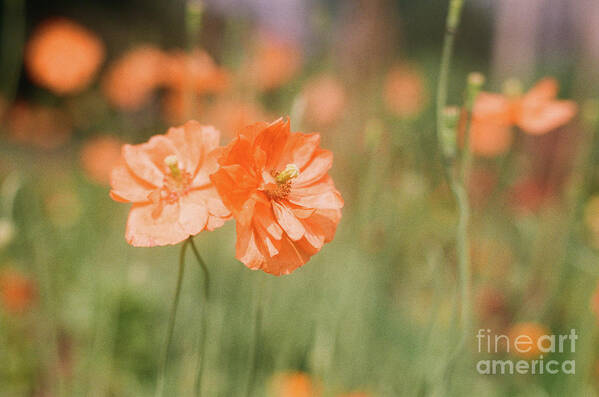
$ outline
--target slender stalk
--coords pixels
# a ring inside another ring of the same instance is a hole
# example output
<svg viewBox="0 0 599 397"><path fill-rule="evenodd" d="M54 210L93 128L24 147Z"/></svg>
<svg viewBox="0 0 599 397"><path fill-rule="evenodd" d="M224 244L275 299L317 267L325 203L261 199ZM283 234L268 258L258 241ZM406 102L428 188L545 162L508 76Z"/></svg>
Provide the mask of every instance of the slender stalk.
<svg viewBox="0 0 599 397"><path fill-rule="evenodd" d="M448 14L446 22L446 29L443 44L438 85L437 84L436 105L437 129L438 140L441 140L441 133L443 121L443 112L447 104L447 97L449 73L455 38L455 34L459 25L464 0L450 0Z"/></svg>
<svg viewBox="0 0 599 397"><path fill-rule="evenodd" d="M198 343L197 374L194 388L198 396L202 396L202 391L201 387L203 374L205 366L204 364L205 352L205 345L207 329L207 311L210 293L209 292L210 279L208 267L199 252L192 238L187 241L189 241L198 263L202 269L204 274L204 297L205 299L204 308L201 315L200 337Z"/></svg>
<svg viewBox="0 0 599 397"><path fill-rule="evenodd" d="M199 264L203 271L204 275L204 294L207 302L209 298L209 293L210 277L208 267L206 263L201 256L192 238L190 236L189 242L191 246L193 252Z"/></svg>
<svg viewBox="0 0 599 397"><path fill-rule="evenodd" d="M186 249L190 239L188 239L182 244L179 259L179 268L175 293L171 310L169 317L166 342L159 373L157 386L155 396L160 397L164 395L165 380L168 360L168 356L172 342L173 335L176 317L180 296L185 267L185 257Z"/></svg>
<svg viewBox="0 0 599 397"><path fill-rule="evenodd" d="M462 167L458 173L454 172L452 162L444 158L444 168L449 185L457 203L458 211L458 222L456 232L456 249L458 264L461 304L461 323L462 333L456 349L449 359L450 364L459 354L463 348L471 327L471 278L468 229L470 214L468 196L464 182L470 162L469 145L469 139L466 135L466 145L462 154ZM464 0L450 0L440 66L439 80L437 88L437 135L440 146L443 145L442 135L444 119L443 113L447 105L449 74L456 32L459 25Z"/></svg>

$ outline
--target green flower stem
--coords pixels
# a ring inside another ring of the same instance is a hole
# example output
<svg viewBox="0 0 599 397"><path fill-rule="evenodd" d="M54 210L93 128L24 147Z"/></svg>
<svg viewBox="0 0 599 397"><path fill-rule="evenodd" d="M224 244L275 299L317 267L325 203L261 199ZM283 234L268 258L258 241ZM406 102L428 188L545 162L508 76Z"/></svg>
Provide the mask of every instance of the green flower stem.
<svg viewBox="0 0 599 397"><path fill-rule="evenodd" d="M169 353L172 341L178 305L179 303L181 290L185 267L185 255L187 246L191 238L188 239L182 244L179 258L179 268L175 293L173 302L169 318L166 342L161 365L160 367L157 386L155 396L160 397L164 395L165 380Z"/></svg>
<svg viewBox="0 0 599 397"><path fill-rule="evenodd" d="M201 256L192 238L188 239L198 263L202 269L204 274L204 289L203 289L205 301L201 319L200 334L198 345L197 372L195 383L195 387L196 395L200 396L202 395L202 391L201 387L203 374L205 366L205 345L207 329L207 311L210 293L209 294L210 277L207 264L206 263Z"/></svg>
<svg viewBox="0 0 599 397"><path fill-rule="evenodd" d="M456 233L456 249L458 262L461 304L461 316L462 334L454 356L462 350L471 327L471 276L468 231L468 227L470 215L468 196L464 181L470 161L469 144L467 144L461 157L462 165L459 173L453 172L451 163L445 158L444 165L449 184L457 203L459 216ZM450 67L454 44L456 31L459 25L464 0L450 0L443 45L437 94L437 134L440 146L442 145L443 113L447 105L447 97Z"/></svg>

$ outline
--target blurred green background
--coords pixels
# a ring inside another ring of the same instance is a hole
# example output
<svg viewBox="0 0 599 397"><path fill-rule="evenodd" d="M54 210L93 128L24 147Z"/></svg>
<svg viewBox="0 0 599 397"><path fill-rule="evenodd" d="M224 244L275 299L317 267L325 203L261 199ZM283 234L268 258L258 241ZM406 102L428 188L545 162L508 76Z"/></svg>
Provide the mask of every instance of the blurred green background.
<svg viewBox="0 0 599 397"><path fill-rule="evenodd" d="M550 355L558 361L576 359L576 375L479 375L475 364L484 358L519 359L507 353L479 354L474 330L459 358L451 357L459 338L459 301L455 246L456 205L444 178L435 133L434 101L447 5L445 1L348 0L344 1L289 0L133 1L44 1L4 0L1 13L0 89L0 396L149 396L154 392L177 274L178 247L132 248L123 239L128 207L110 200L107 174L122 142L139 143L191 118L219 127L225 145L241 125L290 115L293 130L321 132L322 146L335 152L332 175L346 202L335 240L292 275L277 277L249 270L234 258L235 228L233 221L213 232L203 232L194 239L210 269L210 300L203 296L203 273L189 255L168 369L166 396L195 396L201 337L207 338L200 392L205 396L341 396L359 392L366 396L597 396L597 299L593 298L599 274L599 220L596 128L599 111L596 101L599 53L599 14L593 1L541 0L467 0L450 77L450 104L462 105L467 73L478 71L488 76L485 90L500 92L506 78L518 78L526 90L544 76L555 76L561 84L560 97L574 99L582 109L573 121L542 136L531 136L516 130L510 148L496 156L474 156L468 189L472 208L470 235L473 275L474 326L505 335L520 323L552 335L578 330L577 351ZM139 47L156 49L168 61L199 47L215 61L211 67L227 73L227 87L194 92L197 101L185 102L185 89L164 84L162 69L149 69L153 59L144 54L117 73L117 66ZM49 34L39 27L63 17L84 28L84 33L58 29L64 47L33 50L32 40Z"/></svg>

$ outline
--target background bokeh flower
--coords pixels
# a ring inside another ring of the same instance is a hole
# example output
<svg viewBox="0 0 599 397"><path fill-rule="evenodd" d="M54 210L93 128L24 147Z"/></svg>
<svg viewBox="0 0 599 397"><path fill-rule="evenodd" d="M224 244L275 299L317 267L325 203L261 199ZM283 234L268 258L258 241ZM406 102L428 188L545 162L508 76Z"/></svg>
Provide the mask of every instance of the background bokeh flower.
<svg viewBox="0 0 599 397"><path fill-rule="evenodd" d="M57 94L61 95L78 92L87 87L95 76L104 58L104 44L96 35L86 28L73 21L63 18L57 18L42 23L33 33L28 42L25 54L25 63L30 76L35 83L52 91Z"/></svg>

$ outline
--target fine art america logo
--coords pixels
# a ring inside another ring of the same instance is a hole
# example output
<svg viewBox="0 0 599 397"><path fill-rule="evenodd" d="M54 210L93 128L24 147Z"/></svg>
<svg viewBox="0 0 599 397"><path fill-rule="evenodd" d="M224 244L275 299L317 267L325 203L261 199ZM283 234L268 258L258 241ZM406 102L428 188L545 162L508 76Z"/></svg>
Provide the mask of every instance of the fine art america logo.
<svg viewBox="0 0 599 397"><path fill-rule="evenodd" d="M502 375L525 374L539 375L546 374L575 374L575 360L559 360L553 359L554 355L549 359L547 355L553 353L575 353L577 336L576 329L571 329L569 334L557 335L543 335L534 338L527 334L513 335L492 334L491 329L479 329L476 336L479 354L496 354L509 353L528 358L528 360L522 359L518 360L508 359L484 359L477 362L476 367L478 373L485 375Z"/></svg>

